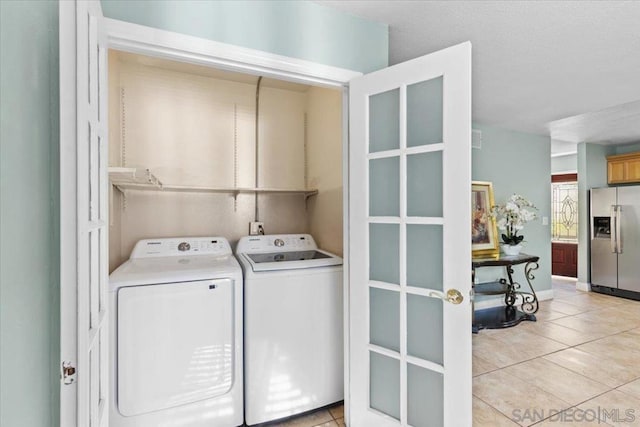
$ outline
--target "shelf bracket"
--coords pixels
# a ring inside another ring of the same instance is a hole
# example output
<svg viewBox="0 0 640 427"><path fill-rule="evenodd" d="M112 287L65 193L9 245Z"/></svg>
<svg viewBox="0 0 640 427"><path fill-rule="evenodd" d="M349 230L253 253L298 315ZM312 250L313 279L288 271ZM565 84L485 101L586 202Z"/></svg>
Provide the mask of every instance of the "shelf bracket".
<svg viewBox="0 0 640 427"><path fill-rule="evenodd" d="M118 185L113 183L111 187L113 188L115 187L122 195L122 211L125 212L126 212L127 204L127 194L126 190L122 188Z"/></svg>
<svg viewBox="0 0 640 427"><path fill-rule="evenodd" d="M237 211L237 198L240 192L236 190L236 191L233 192L233 205L234 213L238 212Z"/></svg>
<svg viewBox="0 0 640 427"><path fill-rule="evenodd" d="M308 209L308 202L309 198L318 194L318 190L310 190L312 191L307 191L304 193L305 203L305 211L309 210Z"/></svg>

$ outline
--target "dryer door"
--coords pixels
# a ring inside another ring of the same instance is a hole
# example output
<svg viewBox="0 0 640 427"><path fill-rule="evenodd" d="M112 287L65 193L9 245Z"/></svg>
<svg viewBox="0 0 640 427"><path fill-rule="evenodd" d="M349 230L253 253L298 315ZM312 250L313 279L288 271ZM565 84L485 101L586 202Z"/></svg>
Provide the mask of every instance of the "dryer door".
<svg viewBox="0 0 640 427"><path fill-rule="evenodd" d="M234 295L233 280L221 279L204 281L127 287L118 290L117 351L118 410L123 416L133 416L215 397L226 393L231 389L233 382L234 339L233 302Z"/></svg>

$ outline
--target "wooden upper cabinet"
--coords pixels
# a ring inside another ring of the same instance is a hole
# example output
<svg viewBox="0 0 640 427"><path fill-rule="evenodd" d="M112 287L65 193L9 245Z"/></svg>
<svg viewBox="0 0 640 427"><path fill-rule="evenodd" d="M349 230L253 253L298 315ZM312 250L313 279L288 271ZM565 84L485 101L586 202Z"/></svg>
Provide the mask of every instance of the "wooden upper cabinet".
<svg viewBox="0 0 640 427"><path fill-rule="evenodd" d="M640 182L640 152L636 152L622 155L608 156L607 158L608 184L630 183L635 183Z"/></svg>
<svg viewBox="0 0 640 427"><path fill-rule="evenodd" d="M637 157L626 161L625 166L625 179L630 182L636 182L640 181L640 152Z"/></svg>

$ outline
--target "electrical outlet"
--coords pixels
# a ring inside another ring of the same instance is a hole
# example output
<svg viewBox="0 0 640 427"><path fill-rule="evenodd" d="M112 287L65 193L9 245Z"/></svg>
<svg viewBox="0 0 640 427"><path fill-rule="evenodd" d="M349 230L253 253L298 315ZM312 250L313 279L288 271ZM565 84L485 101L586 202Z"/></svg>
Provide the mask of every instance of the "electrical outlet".
<svg viewBox="0 0 640 427"><path fill-rule="evenodd" d="M542 219L542 225L548 225L549 223L549 218L547 216L543 216Z"/></svg>
<svg viewBox="0 0 640 427"><path fill-rule="evenodd" d="M264 223L262 222L250 222L249 229L249 235L255 235L264 234Z"/></svg>

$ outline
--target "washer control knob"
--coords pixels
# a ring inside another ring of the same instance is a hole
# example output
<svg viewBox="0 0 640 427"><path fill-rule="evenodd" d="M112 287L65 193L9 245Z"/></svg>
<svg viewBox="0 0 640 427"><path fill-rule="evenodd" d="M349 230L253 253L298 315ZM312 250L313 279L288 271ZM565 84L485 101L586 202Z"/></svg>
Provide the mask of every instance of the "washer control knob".
<svg viewBox="0 0 640 427"><path fill-rule="evenodd" d="M191 247L189 243L187 242L181 242L178 246L178 250L181 251L186 251L190 250Z"/></svg>
<svg viewBox="0 0 640 427"><path fill-rule="evenodd" d="M280 247L284 246L285 244L285 242L281 239L275 239L274 244L275 246Z"/></svg>

